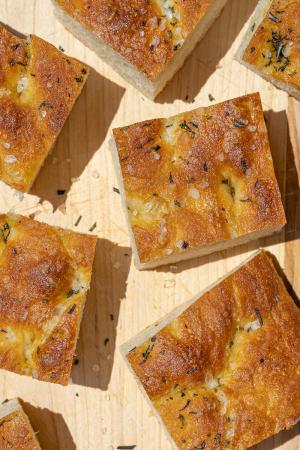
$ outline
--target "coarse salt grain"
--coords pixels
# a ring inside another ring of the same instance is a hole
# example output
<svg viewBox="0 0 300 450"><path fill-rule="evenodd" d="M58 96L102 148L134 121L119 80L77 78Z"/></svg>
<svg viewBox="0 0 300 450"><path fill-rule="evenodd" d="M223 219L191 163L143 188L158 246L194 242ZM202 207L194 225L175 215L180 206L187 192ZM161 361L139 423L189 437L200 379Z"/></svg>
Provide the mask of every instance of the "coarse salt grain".
<svg viewBox="0 0 300 450"><path fill-rule="evenodd" d="M182 247L183 249L184 241L183 240L179 240L176 244L177 248L181 249Z"/></svg>
<svg viewBox="0 0 300 450"><path fill-rule="evenodd" d="M3 143L3 147L7 149L8 149L12 146L8 143Z"/></svg>
<svg viewBox="0 0 300 450"><path fill-rule="evenodd" d="M175 280L165 280L164 284L164 288L169 288L174 287L176 283Z"/></svg>
<svg viewBox="0 0 300 450"><path fill-rule="evenodd" d="M17 160L17 158L13 155L7 155L4 160L6 163L11 164L16 162Z"/></svg>
<svg viewBox="0 0 300 450"><path fill-rule="evenodd" d="M249 126L248 127L249 131L253 132L257 131L257 127L255 125L251 125Z"/></svg>
<svg viewBox="0 0 300 450"><path fill-rule="evenodd" d="M156 49L160 43L160 38L157 36L155 36L150 43L150 48L152 49Z"/></svg>
<svg viewBox="0 0 300 450"><path fill-rule="evenodd" d="M49 90L52 86L52 83L50 82L47 83L47 87Z"/></svg>
<svg viewBox="0 0 300 450"><path fill-rule="evenodd" d="M159 160L161 157L159 153L154 153L153 156L156 160Z"/></svg>
<svg viewBox="0 0 300 450"><path fill-rule="evenodd" d="M17 83L17 93L22 93L25 89L27 85L27 77L24 76L20 78Z"/></svg>
<svg viewBox="0 0 300 450"><path fill-rule="evenodd" d="M169 248L165 250L166 255L171 255L173 253L173 249Z"/></svg>
<svg viewBox="0 0 300 450"><path fill-rule="evenodd" d="M44 119L45 118L47 114L48 113L44 110L41 111L41 115Z"/></svg>
<svg viewBox="0 0 300 450"><path fill-rule="evenodd" d="M188 192L190 197L196 200L198 200L200 198L200 194L198 190L195 188L190 188Z"/></svg>

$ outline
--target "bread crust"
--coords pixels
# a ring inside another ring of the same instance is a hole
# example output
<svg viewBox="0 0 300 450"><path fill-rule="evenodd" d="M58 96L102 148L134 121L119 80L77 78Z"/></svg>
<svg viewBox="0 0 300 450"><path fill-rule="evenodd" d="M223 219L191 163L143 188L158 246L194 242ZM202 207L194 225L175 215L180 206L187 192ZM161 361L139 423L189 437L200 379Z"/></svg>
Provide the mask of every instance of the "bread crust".
<svg viewBox="0 0 300 450"><path fill-rule="evenodd" d="M5 401L0 408L0 446L1 450L8 450L12 448L20 450L42 450L38 442L28 418L17 399L12 399L14 400Z"/></svg>
<svg viewBox="0 0 300 450"><path fill-rule="evenodd" d="M121 0L95 0L91 1L79 0L54 0L63 10L85 26L127 60L143 74L148 80L155 81L165 69L167 64L181 47L188 36L202 19L216 0L180 0L176 2L163 0L131 0L125 2Z"/></svg>
<svg viewBox="0 0 300 450"><path fill-rule="evenodd" d="M175 448L190 450L197 448L221 448L243 450L286 428L290 428L300 420L299 376L300 362L300 339L298 331L300 324L300 311L290 296L269 255L263 252L259 254L203 295L163 328L140 345L141 340L137 337L137 345L125 356L175 443ZM134 346L134 338L130 344Z"/></svg>
<svg viewBox="0 0 300 450"><path fill-rule="evenodd" d="M286 223L280 193L274 171L265 123L259 94L252 94L216 105L180 114L168 119L156 119L113 130L124 187L126 205L140 262L145 263L165 258L169 255L182 254L217 242L230 241L247 234L281 227Z"/></svg>
<svg viewBox="0 0 300 450"><path fill-rule="evenodd" d="M52 147L85 83L89 71L87 67L78 61L67 56L47 42L33 35L29 36L26 41L13 35L0 25L0 179L17 190L28 192L41 166Z"/></svg>
<svg viewBox="0 0 300 450"><path fill-rule="evenodd" d="M28 375L40 380L63 384L67 384L69 378L87 292L90 285L96 238L47 225L22 216L8 215L0 215L0 367L20 374Z"/></svg>
<svg viewBox="0 0 300 450"><path fill-rule="evenodd" d="M291 89L290 93L297 92L300 99L300 42L299 38L300 28L300 0L269 0L260 2L259 9L265 4L265 16L261 22L252 24L253 30L253 34L244 52L241 56L242 62L253 68L270 81L283 83L282 88Z"/></svg>

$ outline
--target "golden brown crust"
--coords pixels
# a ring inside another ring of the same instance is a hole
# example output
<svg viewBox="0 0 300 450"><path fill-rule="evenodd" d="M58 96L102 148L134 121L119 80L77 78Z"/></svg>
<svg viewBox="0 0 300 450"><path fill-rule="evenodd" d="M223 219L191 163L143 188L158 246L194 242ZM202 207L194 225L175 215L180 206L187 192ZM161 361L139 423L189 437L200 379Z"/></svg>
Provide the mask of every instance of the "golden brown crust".
<svg viewBox="0 0 300 450"><path fill-rule="evenodd" d="M64 384L68 382L86 296L90 283L96 238L53 227L21 216L1 215L0 220L0 367L17 373L30 375L37 379Z"/></svg>
<svg viewBox="0 0 300 450"><path fill-rule="evenodd" d="M81 63L65 55L50 44L35 36L31 36L26 40L15 37L0 25L0 179L16 189L23 191L29 190L45 158L51 149L85 82L88 72L88 68Z"/></svg>
<svg viewBox="0 0 300 450"><path fill-rule="evenodd" d="M238 450L246 449L283 429L292 427L300 418L299 384L300 380L300 338L299 334L300 312L288 293L269 256L263 251L204 295L152 338L127 354L129 362L179 448L183 450L193 450L197 448L222 448Z"/></svg>
<svg viewBox="0 0 300 450"><path fill-rule="evenodd" d="M269 9L264 19L258 27L253 36L243 56L243 61L255 67L265 75L270 76L281 82L300 90L300 40L299 36L300 30L300 0L274 0L271 4Z"/></svg>
<svg viewBox="0 0 300 450"><path fill-rule="evenodd" d="M131 0L125 2L121 0L55 0L63 10L85 26L143 73L149 80L154 81L165 69L167 64L182 45L188 36L205 15L215 0L177 0L172 1L160 0Z"/></svg>
<svg viewBox="0 0 300 450"><path fill-rule="evenodd" d="M0 446L1 450L8 450L12 449L19 450L40 450L40 447L34 434L32 430L27 417L20 406L19 408L5 416L0 419ZM0 410L1 413L1 407Z"/></svg>
<svg viewBox="0 0 300 450"><path fill-rule="evenodd" d="M252 94L212 106L191 111L168 119L159 119L140 123L114 130L114 137L116 142L126 194L126 199L132 227L141 263L209 244L238 237L252 232L279 227L285 225L285 217L280 194L274 171L259 93Z"/></svg>

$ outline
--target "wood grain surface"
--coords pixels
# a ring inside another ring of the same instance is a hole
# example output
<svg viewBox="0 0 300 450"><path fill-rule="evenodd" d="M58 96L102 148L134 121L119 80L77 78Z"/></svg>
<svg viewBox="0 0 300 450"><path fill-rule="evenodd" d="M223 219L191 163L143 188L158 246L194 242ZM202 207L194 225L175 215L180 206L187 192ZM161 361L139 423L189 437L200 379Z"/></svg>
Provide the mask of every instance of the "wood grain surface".
<svg viewBox="0 0 300 450"><path fill-rule="evenodd" d="M95 223L99 238L92 287L88 300L81 329L77 352L78 364L74 366L71 385L67 387L52 385L0 371L0 399L19 397L25 401L25 408L39 434L41 444L44 450L114 450L123 445L136 445L138 450L171 450L170 445L124 364L118 348L121 344L233 268L261 246L267 247L278 259L295 293L300 297L300 196L299 191L300 161L300 107L298 103L234 61L233 56L245 31L246 23L257 4L257 0L230 0L219 18L176 76L155 102L149 101L132 88L125 85L112 70L66 31L54 18L50 0L0 0L0 21L23 33L34 33L57 46L61 45L71 55L87 63L94 69L53 150L40 173L30 195L20 195L0 182L0 209L5 212L11 210L28 215L35 213L36 219L86 232ZM288 225L280 234L221 253L148 272L137 272L131 261L131 252L119 195L112 188L117 185L108 145L111 128L150 118L169 115L210 103L209 94L218 102L258 90L262 97L276 170L288 217ZM259 450L300 450L299 425L289 431L281 433L256 447ZM57 195L57 189L66 191L64 196ZM73 226L81 215L79 226Z"/></svg>

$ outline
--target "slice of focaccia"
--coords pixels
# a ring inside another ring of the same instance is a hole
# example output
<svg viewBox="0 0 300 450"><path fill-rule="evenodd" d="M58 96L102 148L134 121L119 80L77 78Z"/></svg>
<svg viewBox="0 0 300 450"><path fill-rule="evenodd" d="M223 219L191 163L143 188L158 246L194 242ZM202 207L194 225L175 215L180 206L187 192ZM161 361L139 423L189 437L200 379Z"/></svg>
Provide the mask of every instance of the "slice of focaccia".
<svg viewBox="0 0 300 450"><path fill-rule="evenodd" d="M32 34L26 39L22 39L12 34L0 25L0 179L17 190L27 192L34 181L45 159L52 148L76 100L80 93L88 75L88 68L78 61L67 56L50 44Z"/></svg>
<svg viewBox="0 0 300 450"><path fill-rule="evenodd" d="M291 95L300 100L300 0L260 0L256 10L250 22L250 27L240 48L236 56L241 63L278 87L286 91Z"/></svg>
<svg viewBox="0 0 300 450"><path fill-rule="evenodd" d="M96 240L94 236L89 236L58 228L18 215L0 215L0 368L54 383L67 384L70 374L83 311L87 294L90 284Z"/></svg>
<svg viewBox="0 0 300 450"><path fill-rule="evenodd" d="M259 94L252 94L205 108L201 108L166 119L151 120L114 130L113 154L125 211L127 216L136 264L138 268L150 268L206 254L234 246L279 230L286 223L280 193L274 171L267 133Z"/></svg>
<svg viewBox="0 0 300 450"><path fill-rule="evenodd" d="M275 267L271 256L264 252L260 252L226 277L171 313L161 321L150 327L122 347L122 352L143 391L169 435L175 449L185 450L206 449L243 450L256 444L282 430L290 428L300 420L300 333L300 311L288 293L282 279Z"/></svg>
<svg viewBox="0 0 300 450"><path fill-rule="evenodd" d="M1 450L7 450L11 449L22 450L42 450L39 444L34 431L27 416L17 398L7 401L3 402L0 408L0 446Z"/></svg>
<svg viewBox="0 0 300 450"><path fill-rule="evenodd" d="M218 16L228 0L114 0L53 0L57 17L76 37L87 45L109 64L126 80L147 96L153 98L159 93L182 65L184 61Z"/></svg>

